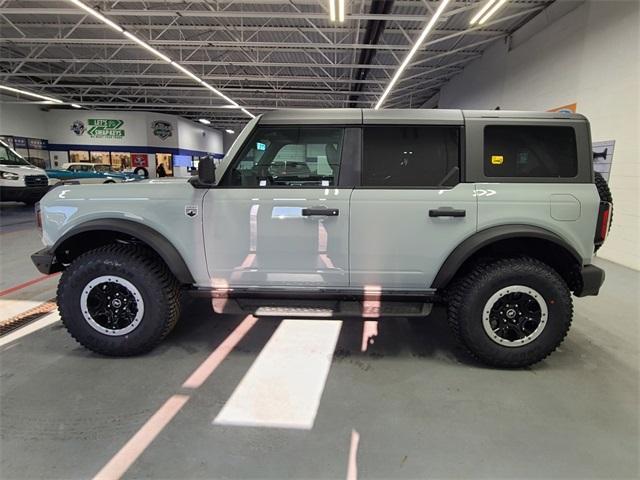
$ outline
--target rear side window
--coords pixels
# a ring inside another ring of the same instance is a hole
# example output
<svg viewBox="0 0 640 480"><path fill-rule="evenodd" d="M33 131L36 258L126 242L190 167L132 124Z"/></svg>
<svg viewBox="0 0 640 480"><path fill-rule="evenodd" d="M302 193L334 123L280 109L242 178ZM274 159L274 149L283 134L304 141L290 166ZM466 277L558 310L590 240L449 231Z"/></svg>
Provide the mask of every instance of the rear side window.
<svg viewBox="0 0 640 480"><path fill-rule="evenodd" d="M518 126L495 125L484 127L484 174L488 177L563 177L570 178L577 176L577 153L575 132L572 127L550 126Z"/></svg>
<svg viewBox="0 0 640 480"><path fill-rule="evenodd" d="M443 126L372 126L364 128L363 145L362 185L380 187L424 187L453 186L460 182L459 155L459 128Z"/></svg>
<svg viewBox="0 0 640 480"><path fill-rule="evenodd" d="M299 128L283 127L264 127L256 130L242 151L224 182L227 186L258 187L280 186L291 187L324 187L337 185L343 137L343 128L303 127Z"/></svg>

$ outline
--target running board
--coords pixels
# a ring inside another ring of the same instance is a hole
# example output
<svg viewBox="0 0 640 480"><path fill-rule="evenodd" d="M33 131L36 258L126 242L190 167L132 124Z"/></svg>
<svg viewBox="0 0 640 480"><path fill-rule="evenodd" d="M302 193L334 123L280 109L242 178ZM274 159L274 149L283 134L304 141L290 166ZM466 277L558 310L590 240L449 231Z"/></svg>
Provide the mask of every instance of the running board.
<svg viewBox="0 0 640 480"><path fill-rule="evenodd" d="M213 298L213 305L215 313L234 314L252 314L256 316L310 318L361 317L368 318L391 317L424 317L430 315L432 308L432 303L422 302L381 301L368 301L316 300L312 301L296 300L273 300L249 298Z"/></svg>

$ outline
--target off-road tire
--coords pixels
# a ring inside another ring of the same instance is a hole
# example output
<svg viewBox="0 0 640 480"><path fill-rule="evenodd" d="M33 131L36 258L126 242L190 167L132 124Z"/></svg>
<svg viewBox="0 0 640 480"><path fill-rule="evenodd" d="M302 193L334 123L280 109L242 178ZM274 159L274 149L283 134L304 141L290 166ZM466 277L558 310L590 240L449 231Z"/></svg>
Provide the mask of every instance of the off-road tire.
<svg viewBox="0 0 640 480"><path fill-rule="evenodd" d="M179 299L180 290L178 282L163 262L146 249L135 246L119 244L111 244L87 252L78 257L64 272L60 280L57 293L58 306L62 322L73 338L89 350L108 356L130 356L148 352L164 339L174 327L179 317L180 304ZM140 322L134 330L122 336L108 336L94 329L84 318L80 305L80 298L82 291L89 282L103 275L116 275L128 281L138 289L144 303L144 313Z"/></svg>
<svg viewBox="0 0 640 480"><path fill-rule="evenodd" d="M545 263L529 257L503 259L491 262L480 262L475 265L463 276L455 281L448 291L448 322L459 342L473 357L488 365L505 368L522 368L536 363L547 357L562 343L571 325L573 310L571 294L565 282L557 272ZM493 341L486 332L482 323L483 308L491 296L501 289L513 285L522 285L536 290L543 298L548 309L547 323L539 336L525 345L514 347L501 345Z"/></svg>
<svg viewBox="0 0 640 480"><path fill-rule="evenodd" d="M607 182L602 175L598 172L594 172L594 182L598 192L601 201L603 201L611 203L611 209L609 217L609 230L612 226L613 214L613 200L611 192ZM594 251L596 251L603 245L596 245Z"/></svg>

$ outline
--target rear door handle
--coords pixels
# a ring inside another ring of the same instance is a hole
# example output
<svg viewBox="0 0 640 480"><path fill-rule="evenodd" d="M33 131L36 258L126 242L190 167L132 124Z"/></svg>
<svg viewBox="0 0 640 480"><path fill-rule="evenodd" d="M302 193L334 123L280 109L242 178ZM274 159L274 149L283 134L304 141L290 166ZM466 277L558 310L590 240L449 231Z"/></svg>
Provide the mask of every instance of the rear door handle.
<svg viewBox="0 0 640 480"><path fill-rule="evenodd" d="M429 209L429 217L466 217L466 210L462 209L456 209L449 207L441 207L437 209Z"/></svg>
<svg viewBox="0 0 640 480"><path fill-rule="evenodd" d="M302 216L339 216L339 209L332 209L324 207L313 207L309 208L302 208Z"/></svg>

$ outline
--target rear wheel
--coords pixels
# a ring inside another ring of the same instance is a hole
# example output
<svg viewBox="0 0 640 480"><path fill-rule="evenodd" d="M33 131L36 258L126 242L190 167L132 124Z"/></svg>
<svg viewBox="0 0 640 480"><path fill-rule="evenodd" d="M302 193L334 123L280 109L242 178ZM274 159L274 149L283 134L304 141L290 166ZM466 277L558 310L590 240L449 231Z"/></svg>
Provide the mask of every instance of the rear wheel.
<svg viewBox="0 0 640 480"><path fill-rule="evenodd" d="M450 288L448 317L450 324L458 339L472 355L488 365L511 368L529 366L543 359L555 350L565 337L570 327L573 311L570 291L564 281L555 270L540 261L526 258L508 259L477 265Z"/></svg>
<svg viewBox="0 0 640 480"><path fill-rule="evenodd" d="M95 352L112 356L125 356L143 353L152 349L174 328L179 315L179 285L166 266L144 249L125 245L109 245L88 252L78 257L62 275L58 289L58 303L62 321L69 332L80 344Z"/></svg>

